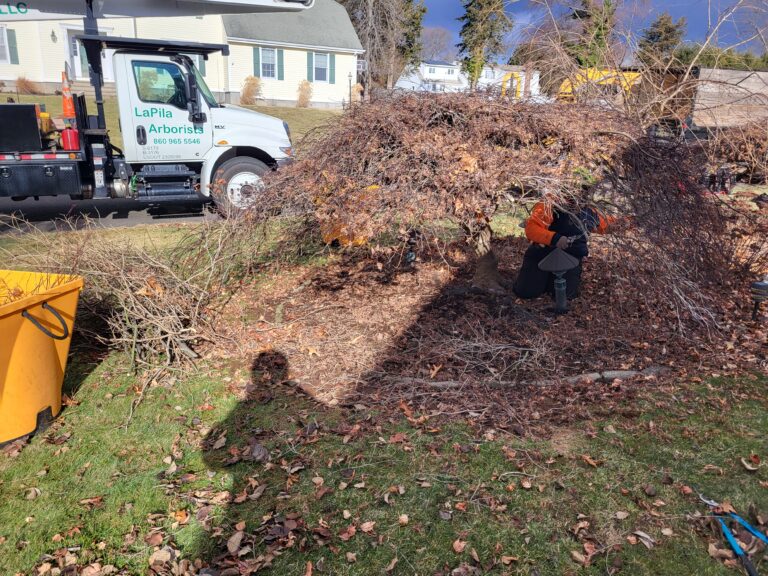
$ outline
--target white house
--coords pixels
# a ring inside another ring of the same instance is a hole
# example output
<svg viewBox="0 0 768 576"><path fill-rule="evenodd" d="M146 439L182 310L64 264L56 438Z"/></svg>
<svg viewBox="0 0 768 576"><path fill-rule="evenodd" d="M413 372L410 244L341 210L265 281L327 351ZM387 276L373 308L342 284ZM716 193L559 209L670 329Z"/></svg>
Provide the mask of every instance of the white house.
<svg viewBox="0 0 768 576"><path fill-rule="evenodd" d="M290 105L296 103L299 84L308 79L313 87L311 105L319 107L338 107L349 100L350 82L357 83L357 60L363 49L345 9L333 0L317 0L312 8L298 13L276 13L158 18L109 18L100 20L101 34L124 37L229 44L231 55L212 54L207 61L197 59L209 88L220 98L229 102L237 102L245 79L252 75L262 78L262 97L265 103ZM50 92L60 88L61 73L67 64L78 81L75 89L87 88L88 72L84 53L75 36L83 33L82 19L54 21L23 21L0 24L0 81L6 85L6 90L12 89L17 78L24 77L37 83ZM104 73L107 90L114 79L110 54L104 54Z"/></svg>
<svg viewBox="0 0 768 576"><path fill-rule="evenodd" d="M466 74L462 71L460 62L428 61L423 62L413 70L406 70L396 84L396 88L409 91L432 92L461 92L469 89L469 80ZM540 73L535 70L528 70L524 67L501 65L485 66L478 81L478 88L483 89L500 88L505 84L508 96L512 97L538 100L543 98L540 87Z"/></svg>

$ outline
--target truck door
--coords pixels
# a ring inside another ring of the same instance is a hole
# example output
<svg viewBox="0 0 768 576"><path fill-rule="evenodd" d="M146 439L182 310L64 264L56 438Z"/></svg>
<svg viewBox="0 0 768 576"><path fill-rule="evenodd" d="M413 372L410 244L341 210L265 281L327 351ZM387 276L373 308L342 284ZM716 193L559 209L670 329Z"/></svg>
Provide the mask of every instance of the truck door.
<svg viewBox="0 0 768 576"><path fill-rule="evenodd" d="M126 159L130 162L201 162L213 144L213 130L209 103L201 93L197 96L202 114L193 123L188 106L187 69L169 57L137 54L117 53L115 57L115 66L120 115Z"/></svg>

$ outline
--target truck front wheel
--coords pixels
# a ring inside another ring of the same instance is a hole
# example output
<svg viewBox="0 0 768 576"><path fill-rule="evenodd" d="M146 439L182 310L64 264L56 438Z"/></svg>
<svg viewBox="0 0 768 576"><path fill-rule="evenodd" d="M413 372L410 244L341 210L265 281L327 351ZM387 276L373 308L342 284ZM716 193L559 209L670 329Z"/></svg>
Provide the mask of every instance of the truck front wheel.
<svg viewBox="0 0 768 576"><path fill-rule="evenodd" d="M226 216L235 216L255 206L264 189L263 175L269 171L268 166L261 161L248 157L235 157L223 163L215 173L212 185L212 197L219 210Z"/></svg>

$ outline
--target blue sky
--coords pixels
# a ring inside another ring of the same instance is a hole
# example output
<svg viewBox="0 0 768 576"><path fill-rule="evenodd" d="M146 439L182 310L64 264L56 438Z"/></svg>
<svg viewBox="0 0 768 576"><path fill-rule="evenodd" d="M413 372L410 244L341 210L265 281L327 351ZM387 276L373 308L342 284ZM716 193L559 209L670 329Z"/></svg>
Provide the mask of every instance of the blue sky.
<svg viewBox="0 0 768 576"><path fill-rule="evenodd" d="M625 3L635 6L634 14L631 15L632 28L639 31L658 13L666 10L676 19L683 16L688 20L688 40L700 40L704 38L707 32L708 23L707 8L707 0L638 0L630 1ZM441 26L458 33L459 24L456 20L463 12L461 0L424 0L428 10L425 20L425 26ZM527 0L519 0L511 6L510 10L517 23L518 27L530 23L538 14L533 4ZM713 17L716 21L718 9L723 9L731 3L727 0L711 0ZM731 26L729 37L736 33Z"/></svg>

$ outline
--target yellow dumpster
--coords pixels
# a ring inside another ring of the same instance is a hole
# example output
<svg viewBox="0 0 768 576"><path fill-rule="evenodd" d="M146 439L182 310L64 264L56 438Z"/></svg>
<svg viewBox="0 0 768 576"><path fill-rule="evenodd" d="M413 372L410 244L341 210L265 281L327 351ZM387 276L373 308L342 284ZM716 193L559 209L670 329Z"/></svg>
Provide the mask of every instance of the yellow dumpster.
<svg viewBox="0 0 768 576"><path fill-rule="evenodd" d="M82 277L0 270L0 445L45 428L61 411L61 392L79 295L83 287Z"/></svg>

